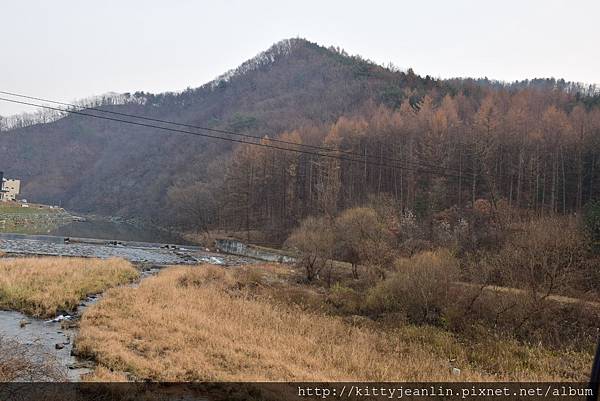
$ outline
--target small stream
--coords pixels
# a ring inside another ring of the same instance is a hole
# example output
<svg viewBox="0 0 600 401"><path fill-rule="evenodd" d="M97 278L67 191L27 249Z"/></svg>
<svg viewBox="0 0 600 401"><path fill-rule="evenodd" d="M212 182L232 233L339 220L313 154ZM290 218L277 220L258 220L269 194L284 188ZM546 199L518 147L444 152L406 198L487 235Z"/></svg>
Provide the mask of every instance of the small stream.
<svg viewBox="0 0 600 401"><path fill-rule="evenodd" d="M73 344L73 340L76 334L76 329L72 328L63 328L61 322L49 322L39 319L29 317L19 312L13 311L0 311L0 332L5 338L12 339L28 347L33 347L34 354L43 355L48 355L54 358L59 366L66 374L70 381L78 381L82 375L91 371L85 367L85 363L78 361L76 357L71 355ZM30 322L21 328L21 321ZM57 344L62 348L57 350Z"/></svg>
<svg viewBox="0 0 600 401"><path fill-rule="evenodd" d="M73 344L78 331L77 323L85 309L99 300L102 295L92 295L83 300L73 315L61 321L57 319L43 319L33 318L16 311L0 310L0 334L6 338L15 340L19 343L31 348L36 355L49 355L58 365L59 369L64 372L69 381L78 382L83 375L92 371L94 367L94 362L80 359L72 354ZM159 267L142 270L139 280L127 286L138 287L142 280L159 272ZM21 322L27 322L24 326Z"/></svg>

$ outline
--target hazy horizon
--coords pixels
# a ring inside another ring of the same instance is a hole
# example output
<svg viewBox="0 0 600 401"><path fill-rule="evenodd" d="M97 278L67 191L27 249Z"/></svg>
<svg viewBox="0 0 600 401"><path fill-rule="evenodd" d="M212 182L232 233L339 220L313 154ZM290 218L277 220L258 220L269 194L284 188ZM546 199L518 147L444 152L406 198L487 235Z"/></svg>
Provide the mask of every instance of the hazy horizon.
<svg viewBox="0 0 600 401"><path fill-rule="evenodd" d="M0 89L53 99L67 101L113 92L119 93L141 91L157 93L201 86L283 39L300 37L327 47L335 46L383 65L390 63L403 70L411 68L418 74L442 78L464 77L493 79L507 82L536 78L553 78L589 84L600 84L600 57L592 52L594 38L600 37L600 26L593 20L600 10L600 4L590 1L533 1L523 4L513 0L502 2L502 8L467 0L453 2L427 1L416 4L405 2L375 2L367 8L359 2L330 2L323 4L313 1L285 5L267 0L249 4L236 0L223 4L201 4L191 1L164 4L157 1L82 3L70 0L57 3L30 0L3 5L3 14L8 17L0 28L0 37L13 39L3 41L6 62L0 65ZM32 110L24 106L0 102L0 116Z"/></svg>

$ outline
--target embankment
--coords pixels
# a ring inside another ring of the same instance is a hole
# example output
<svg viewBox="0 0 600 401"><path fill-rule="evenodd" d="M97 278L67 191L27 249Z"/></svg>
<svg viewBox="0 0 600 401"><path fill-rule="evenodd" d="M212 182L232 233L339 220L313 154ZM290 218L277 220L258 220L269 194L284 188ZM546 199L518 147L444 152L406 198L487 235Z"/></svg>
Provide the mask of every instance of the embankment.
<svg viewBox="0 0 600 401"><path fill-rule="evenodd" d="M38 208L23 208L11 207L13 208L2 207L0 210L0 232L21 232L25 233L32 232L38 232L43 228L49 230L71 222L78 218L71 215L62 209Z"/></svg>

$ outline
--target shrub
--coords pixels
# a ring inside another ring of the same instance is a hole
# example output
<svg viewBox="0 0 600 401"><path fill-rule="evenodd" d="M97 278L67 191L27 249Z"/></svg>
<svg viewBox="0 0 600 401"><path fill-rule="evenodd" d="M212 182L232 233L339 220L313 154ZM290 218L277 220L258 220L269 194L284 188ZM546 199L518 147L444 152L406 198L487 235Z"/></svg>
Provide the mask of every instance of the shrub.
<svg viewBox="0 0 600 401"><path fill-rule="evenodd" d="M433 323L438 324L442 322L443 313L450 300L450 285L458 276L458 267L456 259L447 251L438 250L433 252L425 252L409 258L402 258L397 260L394 273L367 292L367 308L375 313L390 312L404 312L409 319L417 323Z"/></svg>
<svg viewBox="0 0 600 401"><path fill-rule="evenodd" d="M361 297L359 293L353 289L337 283L332 286L327 299L338 311L344 314L356 314L359 312L361 305Z"/></svg>
<svg viewBox="0 0 600 401"><path fill-rule="evenodd" d="M361 264L379 271L381 276L384 269L392 263L394 255L393 248L393 235L386 225L384 220L373 208L363 207L356 207L344 211L335 221L336 249L335 256L352 264L354 278L358 278L357 266Z"/></svg>
<svg viewBox="0 0 600 401"><path fill-rule="evenodd" d="M307 217L297 229L293 231L286 243L287 246L295 249L301 252L302 256L299 261L299 265L305 272L306 281L312 281L319 276L320 271L326 266L328 260L332 258L335 241L335 234L331 223L329 219L325 217Z"/></svg>
<svg viewBox="0 0 600 401"><path fill-rule="evenodd" d="M253 288L263 286L265 283L265 274L262 270L262 266L258 268L248 267L237 270L235 276L237 280L240 287L249 287Z"/></svg>
<svg viewBox="0 0 600 401"><path fill-rule="evenodd" d="M492 284L529 289L534 297L542 296L553 293L567 293L574 288L581 287L590 277L588 273L592 273L590 269L585 241L580 230L576 219L571 217L545 217L515 226L516 231L503 245L497 254L486 257L485 262L490 265L490 276Z"/></svg>
<svg viewBox="0 0 600 401"><path fill-rule="evenodd" d="M489 286L464 284L453 287L453 301L445 316L449 323L449 328L465 337L478 341L491 334L495 336L503 335L531 344L539 344L552 348L591 351L596 343L597 327L600 312L595 305L582 302L574 302L558 297L533 299L528 291Z"/></svg>

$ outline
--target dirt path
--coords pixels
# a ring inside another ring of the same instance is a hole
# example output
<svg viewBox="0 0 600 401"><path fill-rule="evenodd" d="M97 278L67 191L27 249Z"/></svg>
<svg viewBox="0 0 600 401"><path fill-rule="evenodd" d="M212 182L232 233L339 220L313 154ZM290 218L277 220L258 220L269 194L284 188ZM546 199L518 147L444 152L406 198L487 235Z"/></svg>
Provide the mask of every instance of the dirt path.
<svg viewBox="0 0 600 401"><path fill-rule="evenodd" d="M559 295L550 295L546 297L547 300L563 304L581 304L600 309L600 302L587 301L587 300ZM530 292L519 288L506 287L491 285L484 286L484 291L490 292L505 293L523 296L531 296ZM453 282L454 285L470 288L481 288L481 284L462 282ZM538 298L542 297L546 294L537 293Z"/></svg>

